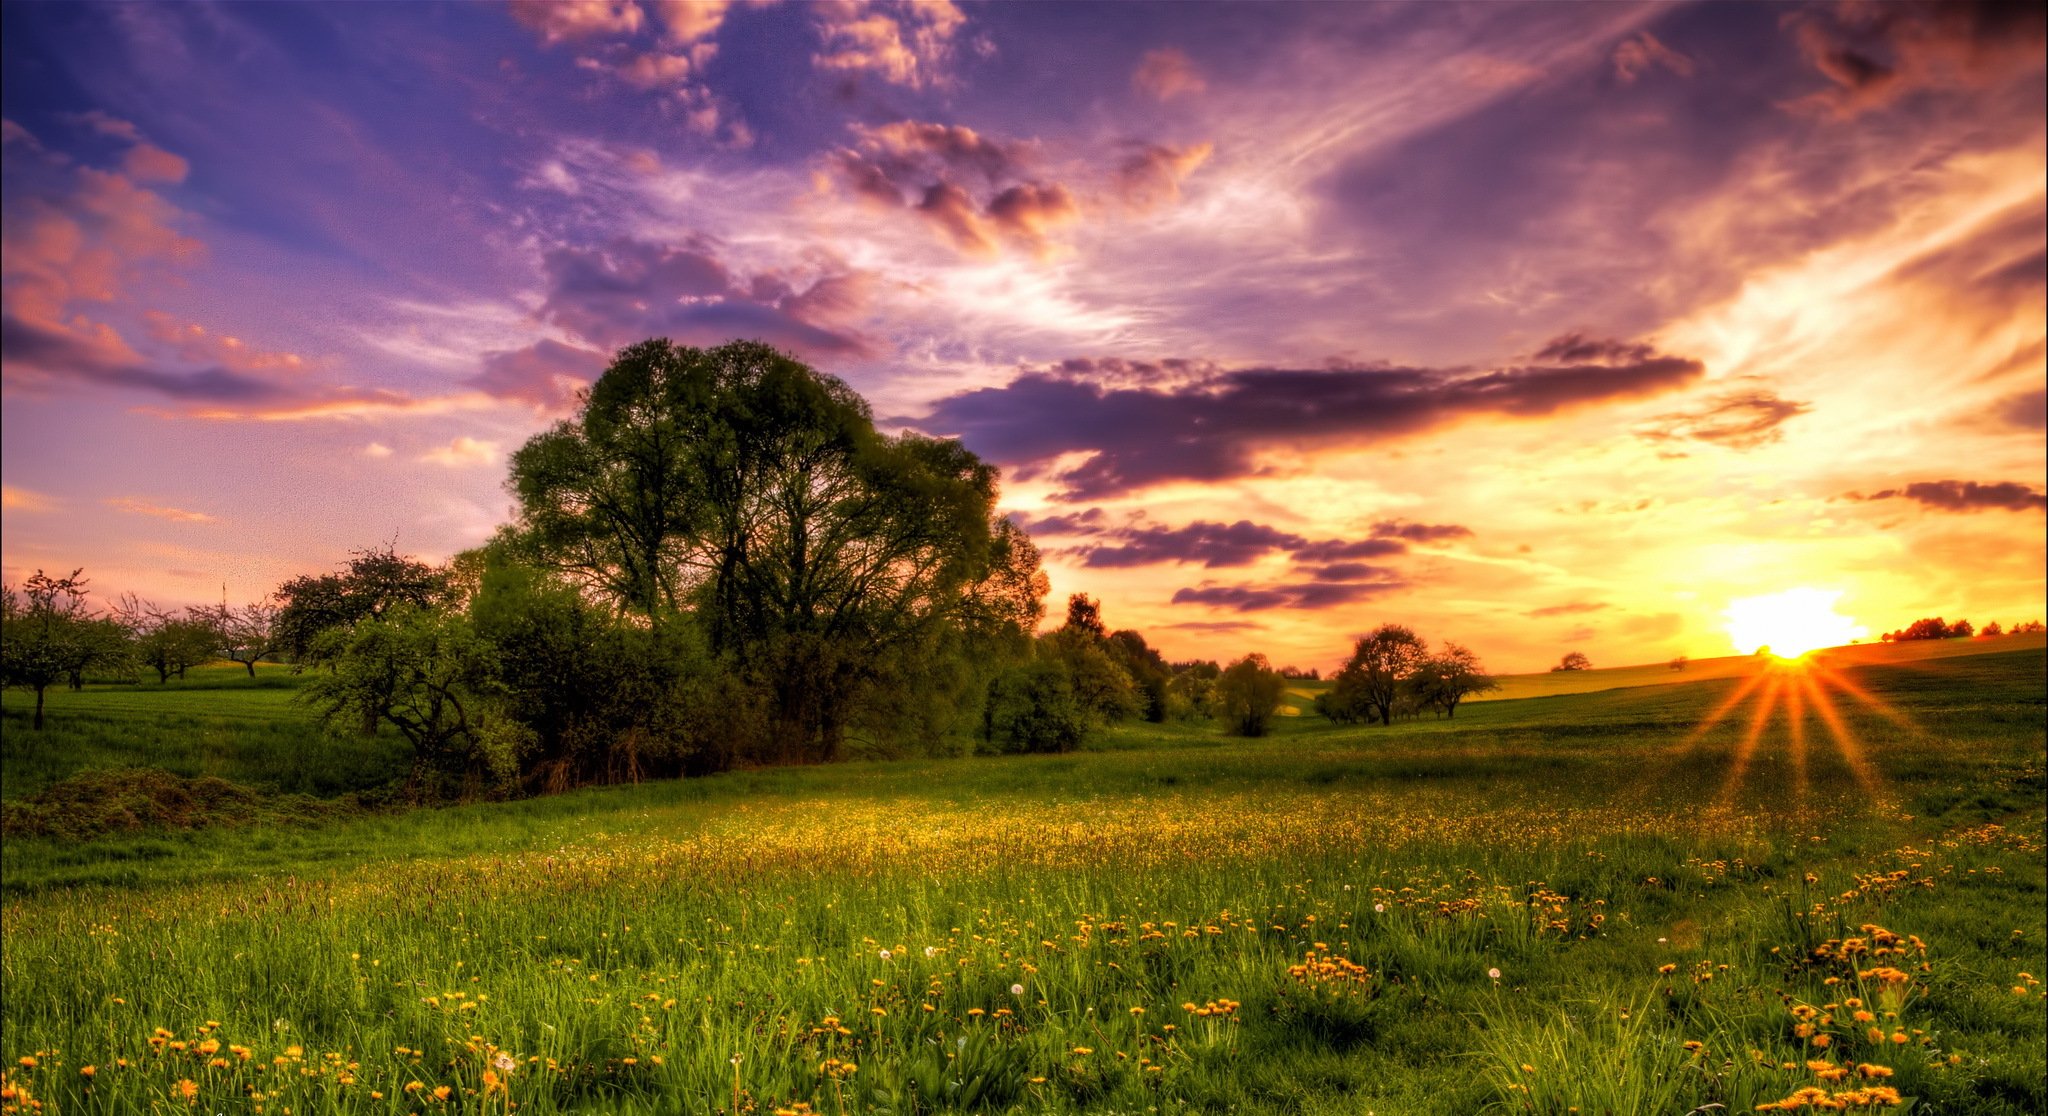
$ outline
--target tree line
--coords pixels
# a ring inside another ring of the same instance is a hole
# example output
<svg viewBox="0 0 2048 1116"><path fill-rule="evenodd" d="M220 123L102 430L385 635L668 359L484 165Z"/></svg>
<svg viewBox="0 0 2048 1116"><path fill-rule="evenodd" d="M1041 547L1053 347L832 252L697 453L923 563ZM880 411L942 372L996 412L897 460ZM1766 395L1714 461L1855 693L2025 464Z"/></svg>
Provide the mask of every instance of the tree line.
<svg viewBox="0 0 2048 1116"><path fill-rule="evenodd" d="M700 350L653 339L621 350L569 417L527 441L509 460L515 516L484 545L436 566L383 547L355 552L332 573L292 577L261 603L166 610L129 593L96 610L83 575L35 575L5 592L0 664L6 683L36 692L34 727L42 728L44 690L98 673L173 678L210 659L282 658L309 675L301 694L337 732L395 732L411 745L413 796L548 792L585 784L711 773L740 765L828 762L852 754L1065 751L1110 721L1216 720L1242 735L1265 733L1290 680L1314 676L1251 654L1226 666L1207 660L1170 663L1135 630L1109 630L1094 598L1073 595L1062 626L1040 634L1049 584L1030 538L997 510L998 472L955 441L877 431L867 403L843 382L756 342ZM1470 651L1449 643L1433 653L1408 629L1387 625L1365 638L1318 707L1336 720L1387 722L1425 707L1449 716L1464 697L1492 686Z"/></svg>
<svg viewBox="0 0 2048 1116"><path fill-rule="evenodd" d="M1976 629L1966 618L1952 623L1945 622L1940 616L1920 619L1901 629L1885 633L1879 638L1883 642L1900 642L1978 637L1995 637L2007 634L2026 634L2044 631L2042 621L2031 621L2014 624L2009 630L1994 620L1981 630Z"/></svg>

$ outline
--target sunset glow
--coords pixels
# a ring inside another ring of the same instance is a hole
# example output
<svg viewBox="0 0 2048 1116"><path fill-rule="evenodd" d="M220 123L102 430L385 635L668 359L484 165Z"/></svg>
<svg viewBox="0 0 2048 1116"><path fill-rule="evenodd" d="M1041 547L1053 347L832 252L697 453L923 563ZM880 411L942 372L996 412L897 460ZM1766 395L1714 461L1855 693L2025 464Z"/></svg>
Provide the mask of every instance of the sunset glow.
<svg viewBox="0 0 2048 1116"><path fill-rule="evenodd" d="M507 519L506 456L558 420L619 347L655 335L698 346L759 338L849 382L886 428L953 437L1004 471L1002 506L1040 546L1055 600L1084 591L1175 659L1266 652L1276 663L1331 668L1356 633L1393 621L1472 646L1494 670L1541 670L1569 648L1614 664L1841 641L1855 624L1797 602L1722 613L1775 586L1822 585L1873 631L1935 615L2017 623L2044 613L2048 163L2041 22L1940 5L1312 4L1291 5L657 4L576 5L7 4L5 18L4 577L84 567L99 591L132 590L166 604L249 598L383 541L435 562L483 542Z"/></svg>
<svg viewBox="0 0 2048 1116"><path fill-rule="evenodd" d="M1731 601L1726 611L1726 631L1737 653L1751 654L1766 651L1780 659L1795 659L1821 648L1844 645L1867 637L1868 629L1836 611L1835 606L1843 592L1808 588L1797 588L1782 592Z"/></svg>

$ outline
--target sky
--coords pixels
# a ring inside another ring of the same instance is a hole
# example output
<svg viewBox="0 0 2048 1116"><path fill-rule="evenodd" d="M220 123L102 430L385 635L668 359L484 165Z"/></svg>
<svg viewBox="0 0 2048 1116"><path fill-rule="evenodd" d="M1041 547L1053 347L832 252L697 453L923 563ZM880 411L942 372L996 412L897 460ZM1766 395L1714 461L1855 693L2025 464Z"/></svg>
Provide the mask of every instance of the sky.
<svg viewBox="0 0 2048 1116"><path fill-rule="evenodd" d="M1809 589L1873 635L1929 614L2011 623L2043 614L2048 128L2040 9L1962 4L810 4L587 0L557 4L5 4L4 25L3 573L85 568L98 595L133 591L167 604L249 599L379 544L437 561L483 541L510 516L506 454L567 414L616 348L653 335L705 347L743 336L775 344L862 391L883 428L956 437L1004 470L1003 505L1041 547L1055 594L1096 594L1110 626L1138 628L1169 655L1331 667L1356 635L1388 621L1471 646L1496 671L1538 670L1577 649L1601 666L1728 653L1731 602Z"/></svg>

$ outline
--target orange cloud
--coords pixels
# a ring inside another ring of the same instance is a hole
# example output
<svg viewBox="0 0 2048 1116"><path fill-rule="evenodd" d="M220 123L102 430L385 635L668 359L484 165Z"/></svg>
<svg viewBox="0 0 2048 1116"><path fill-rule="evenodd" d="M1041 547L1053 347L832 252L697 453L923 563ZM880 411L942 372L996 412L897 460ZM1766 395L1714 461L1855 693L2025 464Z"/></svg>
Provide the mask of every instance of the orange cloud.
<svg viewBox="0 0 2048 1116"><path fill-rule="evenodd" d="M551 46L564 41L602 35L635 33L643 26L644 14L634 0L512 0L510 10L515 20L540 34L545 45Z"/></svg>
<svg viewBox="0 0 2048 1116"><path fill-rule="evenodd" d="M1181 148L1155 144L1145 144L1119 168L1116 181L1119 197L1128 207L1141 212L1163 207L1179 200L1181 183L1212 155L1213 146L1205 142Z"/></svg>
<svg viewBox="0 0 2048 1116"><path fill-rule="evenodd" d="M0 508L10 511L33 513L41 513L57 510L59 503L55 498L42 493L10 485L0 485Z"/></svg>
<svg viewBox="0 0 2048 1116"><path fill-rule="evenodd" d="M498 443L460 435L445 446L437 448L422 455L419 461L455 468L491 465L498 461L502 453Z"/></svg>
<svg viewBox="0 0 2048 1116"><path fill-rule="evenodd" d="M836 0L818 6L825 49L813 56L813 63L821 69L871 73L893 84L919 88L943 83L942 64L950 56L953 38L967 17L951 0L932 0L888 6Z"/></svg>
<svg viewBox="0 0 2048 1116"><path fill-rule="evenodd" d="M121 512L161 519L173 522L208 523L217 521L214 516L200 512L154 504L131 497L114 497L102 501L105 505Z"/></svg>
<svg viewBox="0 0 2048 1116"><path fill-rule="evenodd" d="M1181 50L1174 48L1161 48L1146 52L1133 74L1132 83L1136 88L1163 102L1178 96L1197 94L1207 90L1206 80L1190 58Z"/></svg>

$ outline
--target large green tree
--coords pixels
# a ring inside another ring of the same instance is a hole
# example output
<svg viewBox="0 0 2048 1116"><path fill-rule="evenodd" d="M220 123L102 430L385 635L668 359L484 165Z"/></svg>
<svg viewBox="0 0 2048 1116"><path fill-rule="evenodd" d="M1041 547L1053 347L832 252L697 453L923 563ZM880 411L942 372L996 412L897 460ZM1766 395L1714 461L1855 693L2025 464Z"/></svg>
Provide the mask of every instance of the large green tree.
<svg viewBox="0 0 2048 1116"><path fill-rule="evenodd" d="M816 761L836 758L848 723L884 687L903 684L927 666L948 627L1020 628L1036 623L1043 591L1032 549L995 517L996 471L952 440L878 434L865 402L847 385L763 344L739 341L707 351L653 339L624 349L590 390L580 413L529 441L513 458L509 487L519 501L520 519L506 543L660 631L687 622L703 633L711 652L766 696L772 725L767 761Z"/></svg>

